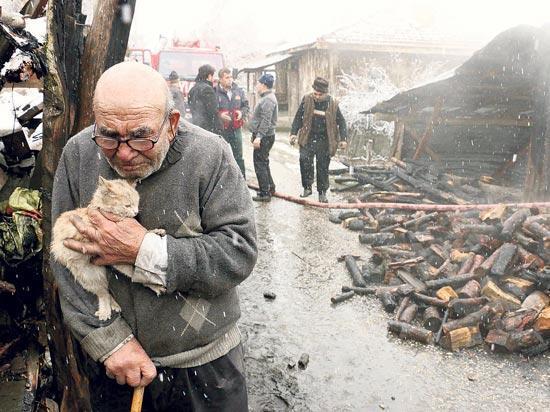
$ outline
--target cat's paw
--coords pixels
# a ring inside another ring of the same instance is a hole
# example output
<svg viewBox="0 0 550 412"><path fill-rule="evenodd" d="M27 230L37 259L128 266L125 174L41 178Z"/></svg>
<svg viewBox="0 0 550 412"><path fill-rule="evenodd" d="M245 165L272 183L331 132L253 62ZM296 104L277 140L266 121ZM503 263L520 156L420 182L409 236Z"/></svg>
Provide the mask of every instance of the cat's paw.
<svg viewBox="0 0 550 412"><path fill-rule="evenodd" d="M95 312L95 317L96 315L99 319L100 320L104 321L105 320L109 320L111 317L111 308L107 306L107 307L100 308L99 310Z"/></svg>
<svg viewBox="0 0 550 412"><path fill-rule="evenodd" d="M111 297L110 301L111 303L111 310L115 312L121 312L121 308L119 304Z"/></svg>
<svg viewBox="0 0 550 412"><path fill-rule="evenodd" d="M160 236L163 237L166 235L166 230L164 229L155 229L151 230L151 232Z"/></svg>
<svg viewBox="0 0 550 412"><path fill-rule="evenodd" d="M147 285L145 286L152 290L159 296L164 293L166 292L166 288L164 286L156 285Z"/></svg>

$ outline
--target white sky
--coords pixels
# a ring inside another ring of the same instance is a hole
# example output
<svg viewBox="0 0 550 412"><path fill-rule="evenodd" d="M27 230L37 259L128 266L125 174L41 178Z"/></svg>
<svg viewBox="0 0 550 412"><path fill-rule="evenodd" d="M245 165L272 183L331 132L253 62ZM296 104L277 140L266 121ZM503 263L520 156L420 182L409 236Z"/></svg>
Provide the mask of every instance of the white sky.
<svg viewBox="0 0 550 412"><path fill-rule="evenodd" d="M131 35L130 44L154 47L160 34L168 37L195 38L205 39L220 46L232 55L260 55L283 43L306 41L371 14L390 19L396 12L412 18L421 24L439 26L456 31L470 37L475 36L487 42L500 31L519 24L530 24L538 26L544 23L550 23L550 0L386 0L341 0L322 2L318 0L206 0L189 2L180 0L137 0Z"/></svg>

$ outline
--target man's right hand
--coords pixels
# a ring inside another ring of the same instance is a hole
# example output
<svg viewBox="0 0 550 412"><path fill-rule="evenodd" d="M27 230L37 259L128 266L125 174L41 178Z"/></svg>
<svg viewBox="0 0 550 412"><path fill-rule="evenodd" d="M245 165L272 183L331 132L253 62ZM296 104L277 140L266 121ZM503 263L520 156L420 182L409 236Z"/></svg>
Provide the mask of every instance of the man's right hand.
<svg viewBox="0 0 550 412"><path fill-rule="evenodd" d="M103 362L108 376L116 380L118 384L122 385L126 384L132 387L143 386L147 386L156 377L157 373L155 366L138 341L134 338L124 345L118 350L111 355Z"/></svg>
<svg viewBox="0 0 550 412"><path fill-rule="evenodd" d="M227 122L230 122L232 119L230 115L226 113L223 113L220 115L223 120Z"/></svg>
<svg viewBox="0 0 550 412"><path fill-rule="evenodd" d="M290 135L289 139L291 147L292 146L294 146L297 142L297 136L295 135Z"/></svg>

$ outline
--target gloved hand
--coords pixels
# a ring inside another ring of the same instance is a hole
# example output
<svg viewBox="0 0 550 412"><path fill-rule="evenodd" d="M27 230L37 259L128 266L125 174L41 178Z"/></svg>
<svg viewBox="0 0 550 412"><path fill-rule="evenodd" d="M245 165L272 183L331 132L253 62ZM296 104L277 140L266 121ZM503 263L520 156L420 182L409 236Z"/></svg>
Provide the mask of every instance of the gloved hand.
<svg viewBox="0 0 550 412"><path fill-rule="evenodd" d="M294 146L297 142L298 139L296 135L290 135L289 140L291 146Z"/></svg>

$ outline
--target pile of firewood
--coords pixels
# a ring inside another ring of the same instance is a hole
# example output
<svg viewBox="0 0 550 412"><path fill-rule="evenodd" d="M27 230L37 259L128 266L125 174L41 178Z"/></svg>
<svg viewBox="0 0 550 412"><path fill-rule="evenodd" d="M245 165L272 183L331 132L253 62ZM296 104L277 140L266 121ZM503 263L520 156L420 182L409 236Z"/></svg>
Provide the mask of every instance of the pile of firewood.
<svg viewBox="0 0 550 412"><path fill-rule="evenodd" d="M388 330L402 338L412 339L428 344L434 343L450 350L455 350L485 343L494 351L520 352L531 357L550 349L550 266L550 215L534 209L509 210L503 206L484 211L448 212L429 212L386 209L332 212L331 222L340 222L349 229L360 231L359 241L372 251L368 259L360 268L357 257L349 255L342 257L351 276L353 287L344 286L341 294L332 298L334 304L358 295L376 295L386 311L395 314L395 320L389 321Z"/></svg>

